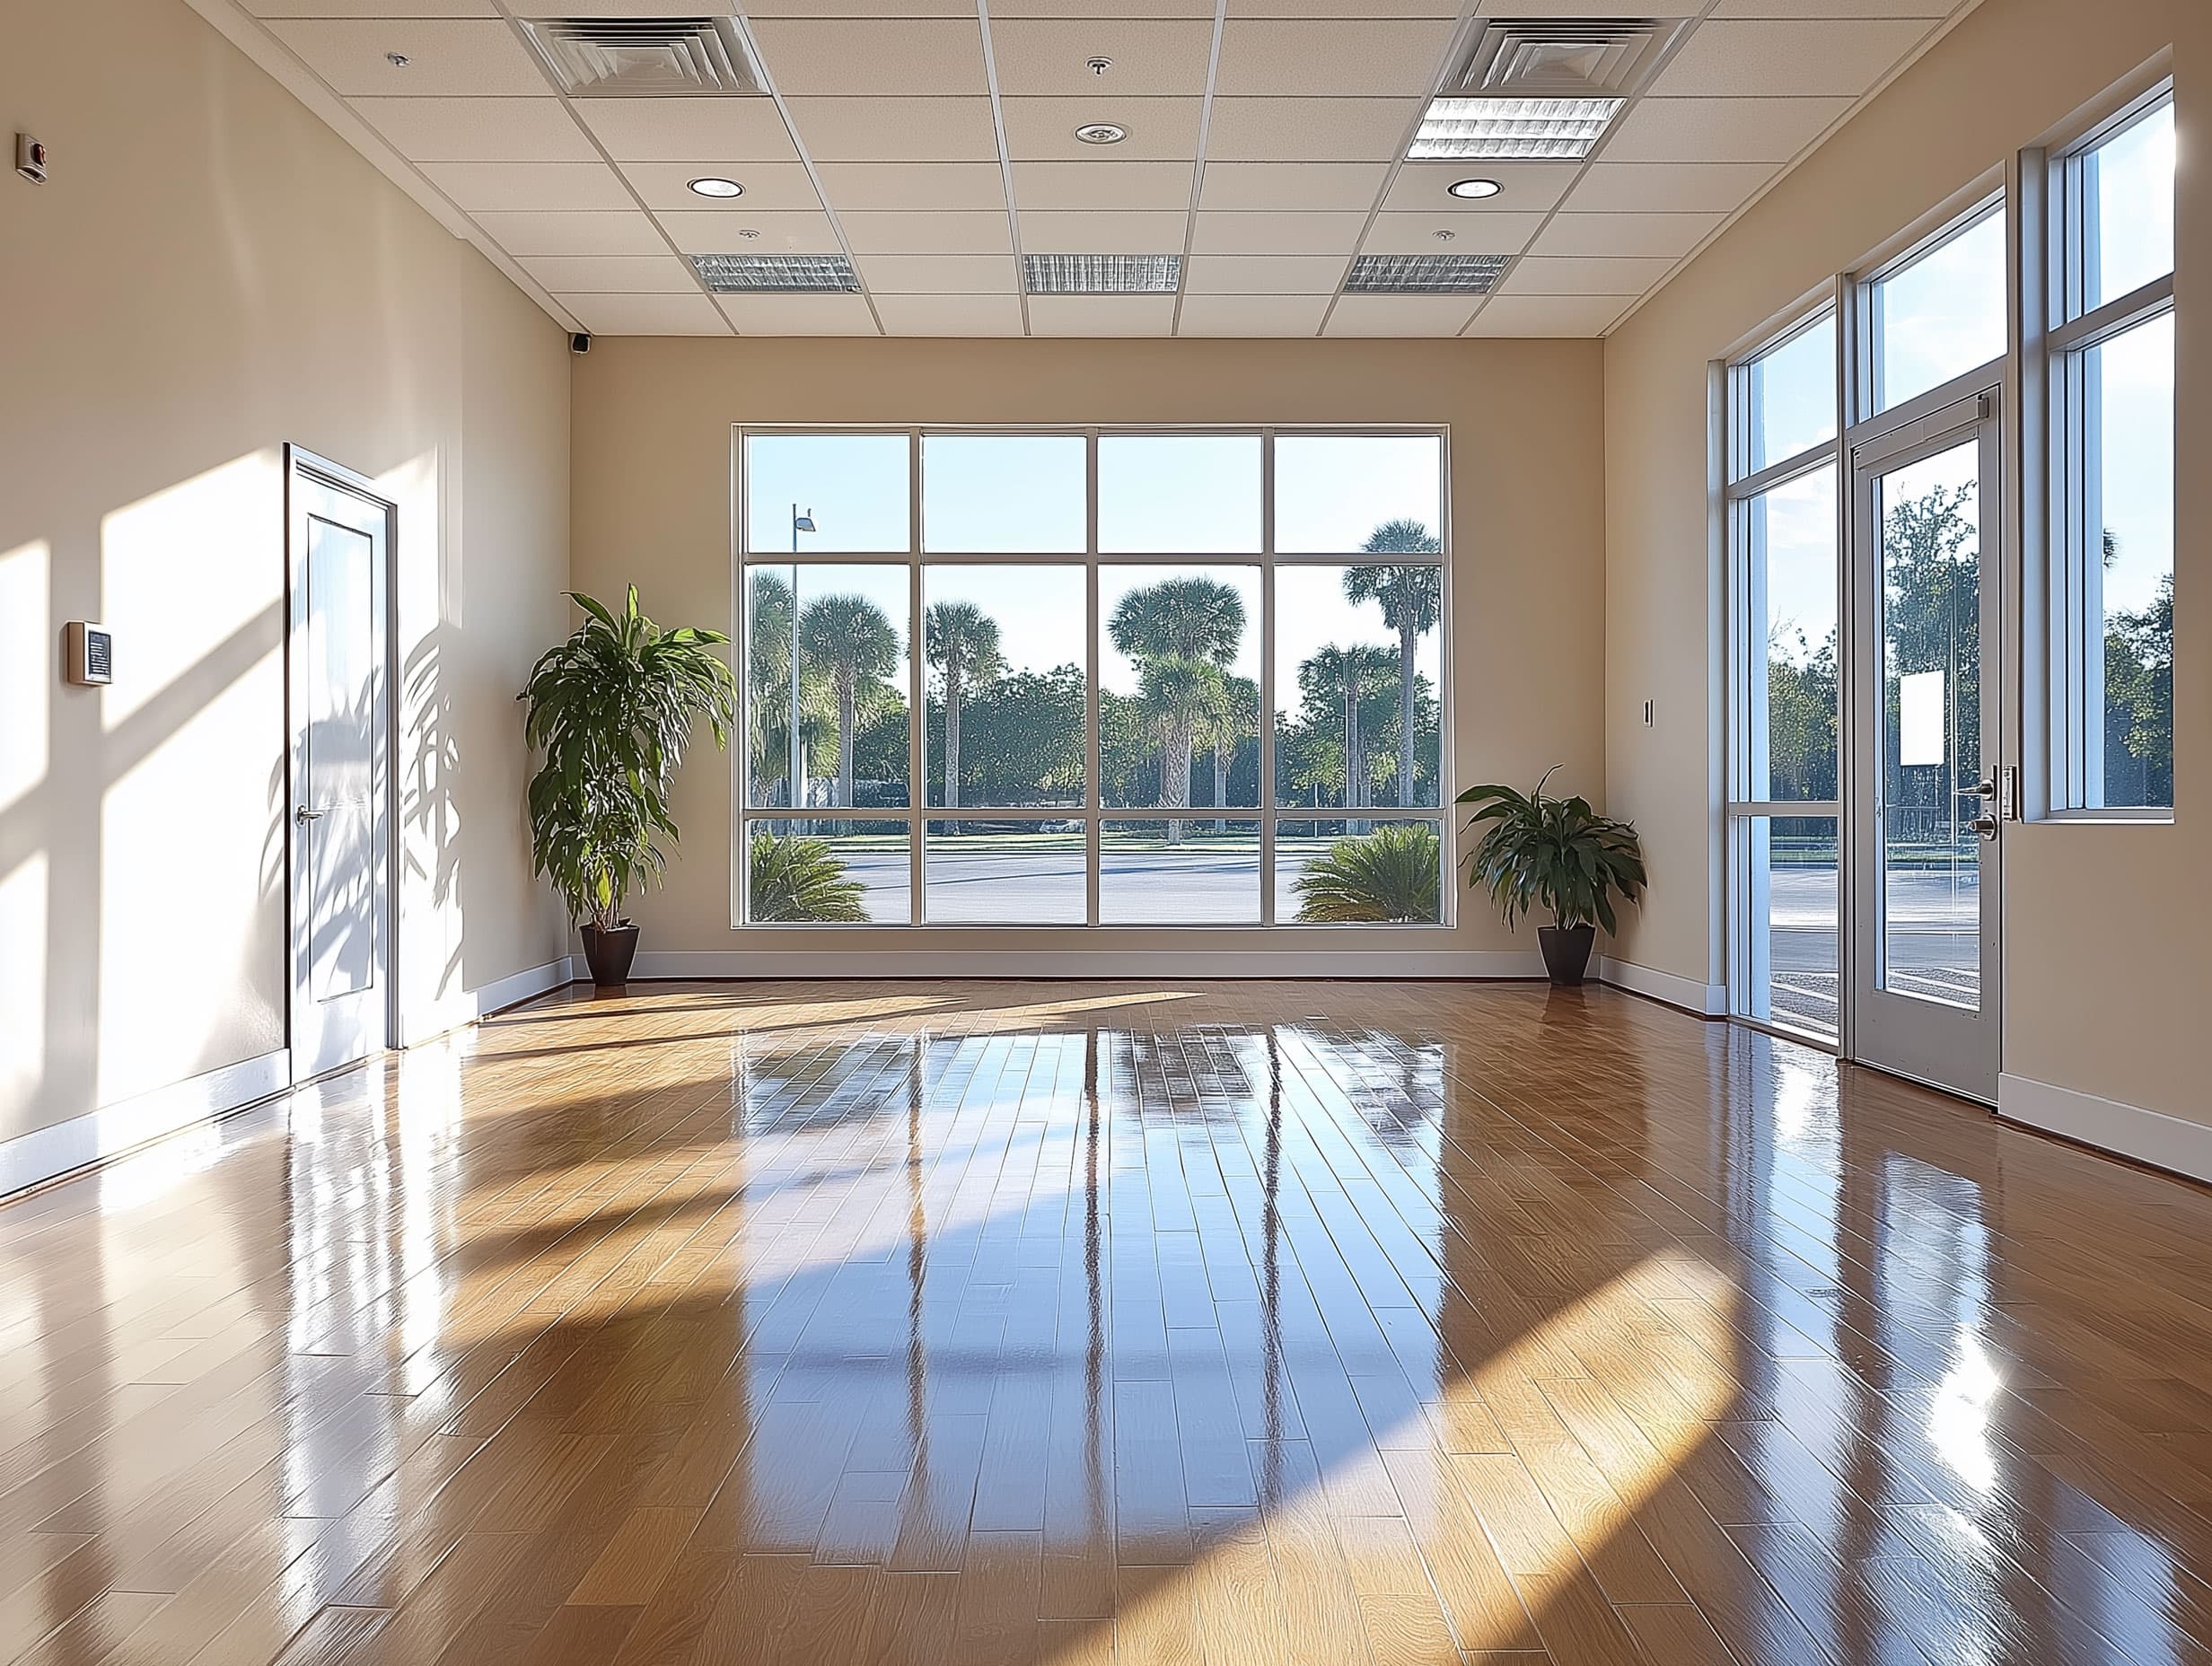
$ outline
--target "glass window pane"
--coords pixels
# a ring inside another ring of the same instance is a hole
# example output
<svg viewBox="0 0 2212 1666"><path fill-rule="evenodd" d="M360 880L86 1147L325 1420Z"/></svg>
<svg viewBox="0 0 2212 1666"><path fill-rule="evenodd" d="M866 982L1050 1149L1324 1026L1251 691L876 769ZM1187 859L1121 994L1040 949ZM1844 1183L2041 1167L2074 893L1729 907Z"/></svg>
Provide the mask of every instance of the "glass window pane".
<svg viewBox="0 0 2212 1666"><path fill-rule="evenodd" d="M2087 246L2083 250L2085 289L2082 311L2090 311L2174 269L2175 125L2173 106L2170 100L2103 141L2083 157L2082 185Z"/></svg>
<svg viewBox="0 0 2212 1666"><path fill-rule="evenodd" d="M1107 553L1257 553L1261 548L1261 443L1259 435L1125 434L1102 437L1099 443L1099 548Z"/></svg>
<svg viewBox="0 0 2212 1666"><path fill-rule="evenodd" d="M1279 925L1308 924L1433 923L1441 919L1443 852L1440 824L1434 821L1355 821L1339 820L1277 820L1276 849L1276 918Z"/></svg>
<svg viewBox="0 0 2212 1666"><path fill-rule="evenodd" d="M1173 822L1153 820L1106 821L1101 835L1101 921L1106 925L1210 925L1258 924L1260 917L1260 823L1212 819Z"/></svg>
<svg viewBox="0 0 2212 1666"><path fill-rule="evenodd" d="M1442 606L1442 569L1432 565L1285 567L1276 574L1276 755L1277 802L1283 806L1432 806L1437 803L1441 739L1439 624Z"/></svg>
<svg viewBox="0 0 2212 1666"><path fill-rule="evenodd" d="M1081 821L964 820L928 822L925 852L925 917L930 924L1083 925L1086 917L1086 838Z"/></svg>
<svg viewBox="0 0 2212 1666"><path fill-rule="evenodd" d="M1255 567L1107 566L1100 568L1102 788L1105 804L1119 808L1174 808L1202 805L1255 806L1258 802L1258 722L1261 592Z"/></svg>
<svg viewBox="0 0 2212 1666"><path fill-rule="evenodd" d="M904 566L802 565L748 567L746 678L750 802L765 808L900 807L908 803L908 654L909 630L909 572Z"/></svg>
<svg viewBox="0 0 2212 1666"><path fill-rule="evenodd" d="M1747 818L1748 863L1739 902L1747 910L1745 945L1750 960L1739 994L1743 1015L1833 1042L1839 1035L1839 825L1833 817Z"/></svg>
<svg viewBox="0 0 2212 1666"><path fill-rule="evenodd" d="M1744 501L1740 508L1752 665L1764 662L1765 674L1749 691L1748 797L1757 800L1832 800L1838 798L1838 593L1836 470L1831 464Z"/></svg>
<svg viewBox="0 0 2212 1666"><path fill-rule="evenodd" d="M1875 381L1873 410L1887 409L2004 355L2008 340L2005 212L2000 206L1873 285L1873 323Z"/></svg>
<svg viewBox="0 0 2212 1666"><path fill-rule="evenodd" d="M1285 434L1277 436L1275 462L1276 548L1291 553L1347 553L1360 551L1435 552L1441 549L1442 442L1436 435L1370 436Z"/></svg>
<svg viewBox="0 0 2212 1666"><path fill-rule="evenodd" d="M1837 431L1836 347L1834 317L1830 313L1740 368L1737 381L1743 454L1734 478L1750 475L1834 438Z"/></svg>
<svg viewBox="0 0 2212 1666"><path fill-rule="evenodd" d="M1087 482L1086 443L1081 435L925 434L922 441L924 549L945 553L1081 553L1086 548Z"/></svg>
<svg viewBox="0 0 2212 1666"><path fill-rule="evenodd" d="M927 802L934 805L1025 807L1084 803L1087 748L1085 574L1081 566L932 566L924 568L924 648L928 676Z"/></svg>
<svg viewBox="0 0 2212 1666"><path fill-rule="evenodd" d="M746 920L755 924L909 924L911 901L908 826L906 822L775 819L747 822Z"/></svg>
<svg viewBox="0 0 2212 1666"><path fill-rule="evenodd" d="M749 434L744 441L747 550L755 554L896 552L910 549L909 439L905 434Z"/></svg>
<svg viewBox="0 0 2212 1666"><path fill-rule="evenodd" d="M2174 328L2170 311L2110 339L2085 355L2086 464L2101 533L2095 590L2102 597L2103 805L2110 807L2169 807L2173 802Z"/></svg>

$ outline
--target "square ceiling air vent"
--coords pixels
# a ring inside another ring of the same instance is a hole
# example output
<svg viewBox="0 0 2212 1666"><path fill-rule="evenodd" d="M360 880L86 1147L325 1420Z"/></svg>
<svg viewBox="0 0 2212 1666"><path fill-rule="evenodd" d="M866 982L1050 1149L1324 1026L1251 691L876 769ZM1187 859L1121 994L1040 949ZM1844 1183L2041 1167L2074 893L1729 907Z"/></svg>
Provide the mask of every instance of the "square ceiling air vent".
<svg viewBox="0 0 2212 1666"><path fill-rule="evenodd" d="M1025 282L1029 293L1038 294L1172 294L1179 286L1181 257L1172 255L1024 255Z"/></svg>
<svg viewBox="0 0 2212 1666"><path fill-rule="evenodd" d="M759 293L854 293L860 288L851 260L842 254L697 254L688 257L709 291L719 294Z"/></svg>
<svg viewBox="0 0 2212 1666"><path fill-rule="evenodd" d="M1492 20L1480 31L1461 68L1449 78L1424 118L1408 157L1580 158L1588 154L1629 96L1640 89L1683 25L1680 20L1543 18Z"/></svg>
<svg viewBox="0 0 2212 1666"><path fill-rule="evenodd" d="M1355 259L1343 286L1346 294L1489 294L1511 261L1509 255L1488 254L1361 255Z"/></svg>
<svg viewBox="0 0 2212 1666"><path fill-rule="evenodd" d="M653 18L519 19L518 24L557 85L569 96L582 98L763 95L766 86L733 16Z"/></svg>

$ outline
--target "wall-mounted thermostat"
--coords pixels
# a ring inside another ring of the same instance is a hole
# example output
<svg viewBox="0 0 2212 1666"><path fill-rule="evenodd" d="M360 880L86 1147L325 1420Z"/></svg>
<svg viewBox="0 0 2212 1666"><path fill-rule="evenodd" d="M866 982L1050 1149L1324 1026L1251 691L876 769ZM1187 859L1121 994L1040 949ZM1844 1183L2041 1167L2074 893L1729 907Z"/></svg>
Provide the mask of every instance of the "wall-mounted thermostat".
<svg viewBox="0 0 2212 1666"><path fill-rule="evenodd" d="M112 682L112 636L100 624L83 621L71 621L66 628L66 673L70 682L86 686L103 686Z"/></svg>
<svg viewBox="0 0 2212 1666"><path fill-rule="evenodd" d="M48 151L44 144L27 133L19 132L16 136L16 170L21 176L35 184L44 184L48 177Z"/></svg>

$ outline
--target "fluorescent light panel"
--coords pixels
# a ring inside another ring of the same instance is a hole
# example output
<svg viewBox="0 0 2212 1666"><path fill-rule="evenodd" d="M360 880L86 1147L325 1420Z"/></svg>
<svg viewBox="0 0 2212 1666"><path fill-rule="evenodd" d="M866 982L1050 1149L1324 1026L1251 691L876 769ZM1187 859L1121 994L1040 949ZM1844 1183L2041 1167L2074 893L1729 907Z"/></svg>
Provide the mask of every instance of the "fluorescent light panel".
<svg viewBox="0 0 2212 1666"><path fill-rule="evenodd" d="M1625 101L1619 98L1437 98L1429 106L1408 153L1409 159L1462 158L1512 158L1581 159L1588 154Z"/></svg>
<svg viewBox="0 0 2212 1666"><path fill-rule="evenodd" d="M842 254L698 254L689 257L709 291L719 294L770 292L784 293L857 293L859 285L850 260Z"/></svg>
<svg viewBox="0 0 2212 1666"><path fill-rule="evenodd" d="M1346 294L1488 294L1511 261L1509 255L1488 254L1361 255L1355 259L1343 286Z"/></svg>
<svg viewBox="0 0 2212 1666"><path fill-rule="evenodd" d="M1029 293L1039 294L1172 294L1179 286L1181 257L1173 255L1102 255L1032 254L1024 256L1025 281Z"/></svg>

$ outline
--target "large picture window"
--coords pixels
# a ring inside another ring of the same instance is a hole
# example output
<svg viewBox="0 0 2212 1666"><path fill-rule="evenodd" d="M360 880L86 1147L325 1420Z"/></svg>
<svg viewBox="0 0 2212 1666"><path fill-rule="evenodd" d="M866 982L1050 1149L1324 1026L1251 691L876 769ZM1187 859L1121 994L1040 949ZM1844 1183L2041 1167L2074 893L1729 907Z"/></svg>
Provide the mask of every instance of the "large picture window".
<svg viewBox="0 0 2212 1666"><path fill-rule="evenodd" d="M1447 924L1446 437L1437 430L908 430L818 432L739 430L740 681L745 707L739 776L740 925L1282 927Z"/></svg>

